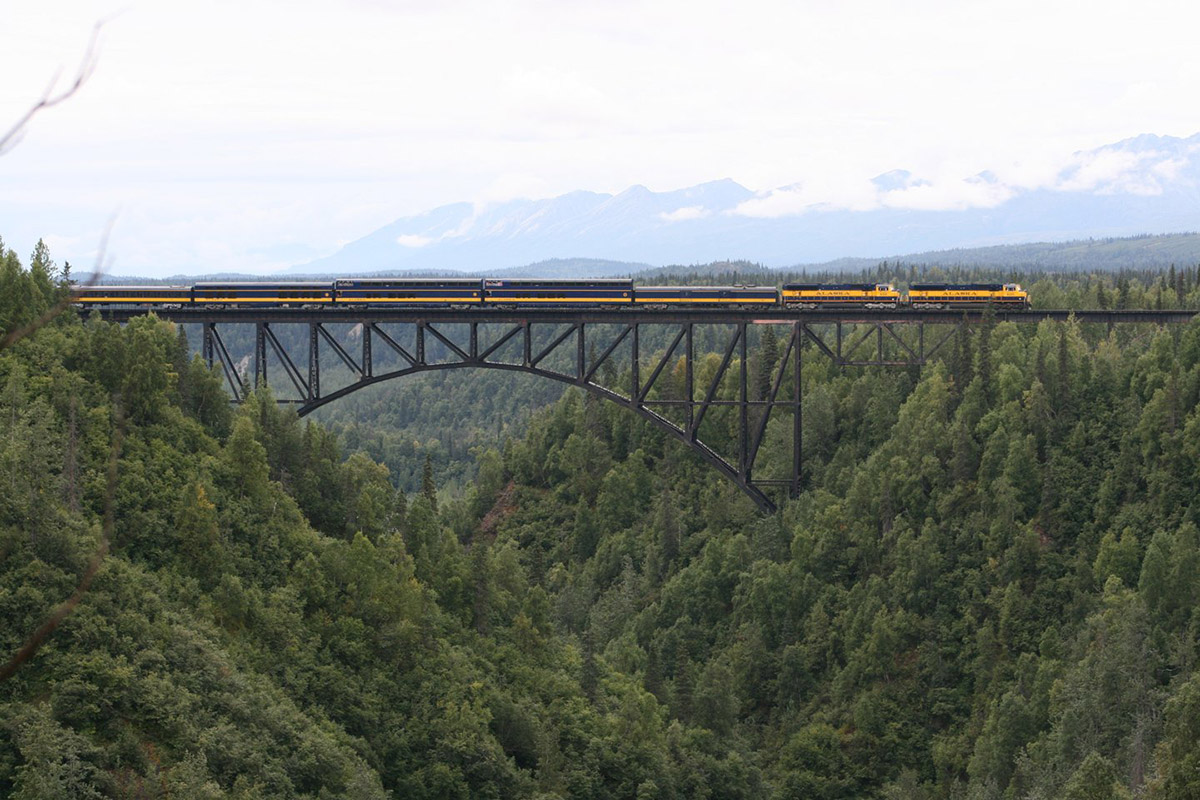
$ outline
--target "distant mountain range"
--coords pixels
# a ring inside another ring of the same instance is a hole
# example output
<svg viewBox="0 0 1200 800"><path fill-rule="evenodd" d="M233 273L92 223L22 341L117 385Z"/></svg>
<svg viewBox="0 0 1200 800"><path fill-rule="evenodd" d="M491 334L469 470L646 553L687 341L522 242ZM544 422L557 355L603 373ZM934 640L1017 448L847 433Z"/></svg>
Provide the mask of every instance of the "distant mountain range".
<svg viewBox="0 0 1200 800"><path fill-rule="evenodd" d="M1109 271L1166 267L1170 264L1194 266L1200 264L1200 233L1183 234L1143 235L1134 237L1035 243L925 252L882 258L845 258L775 270L743 260L710 262L706 264L654 267L648 264L590 259L556 259L504 270L350 271L338 273L304 273L304 279L329 280L348 274L417 277L459 276L573 278L630 276L643 284L669 277L691 276L693 282L704 282L708 277L737 272L754 281L775 282L774 271L803 272L812 275L851 275L875 268L883 260L911 265L993 268L999 272L1034 272L1045 270ZM105 275L102 282L114 284L135 284L152 283L181 284L201 280L272 280L260 275L226 273L197 276L178 275L165 278ZM93 274L86 272L72 274L75 280L87 282ZM281 280L295 279L299 276L280 275Z"/></svg>
<svg viewBox="0 0 1200 800"><path fill-rule="evenodd" d="M851 275L875 268L882 261L942 267L983 267L1005 272L1036 272L1042 270L1114 271L1122 269L1164 268L1170 264L1194 266L1200 264L1200 234L1193 233L1021 244L925 252L879 258L842 258L819 263L773 269L743 260L710 262L706 264L653 266L642 263L608 261L595 259L555 259L504 270L436 270L418 271L398 270L303 273L304 280L332 280L347 274L436 278L456 276L574 278L631 276L643 284L669 277L691 276L695 282L703 282L710 277L737 272L754 281L774 282L773 272L803 272L812 275ZM104 275L101 282L109 284L183 284L201 280L223 280L268 281L274 278L251 274L223 273L202 275L178 275L162 278L148 278L132 275ZM86 282L92 279L92 272L72 273L75 281ZM302 276L282 274L277 279L294 280Z"/></svg>
<svg viewBox="0 0 1200 800"><path fill-rule="evenodd" d="M513 201L481 207L461 202L398 220L347 245L330 256L292 268L291 274L360 274L384 271L498 273L505 271L530 272L576 277L637 271L647 266L701 264L726 259L744 259L776 268L818 263L854 256L873 262L896 254L982 248L1005 244L1099 239L1200 230L1200 133L1187 139L1145 135L1079 154L1046 185L1035 188L1007 186L988 171L946 187L899 169L873 179L874 200L857 209L803 203L803 187L786 187L759 194L727 179L669 192L654 192L638 185L616 195L579 191L550 199ZM952 211L929 206L956 205Z"/></svg>
<svg viewBox="0 0 1200 800"><path fill-rule="evenodd" d="M1059 270L1099 271L1166 267L1171 264L1195 266L1200 263L1200 233L1141 235L1132 237L1076 240L1061 242L1038 242L964 249L960 248L894 256L885 260L915 265L981 267L1020 271ZM803 265L809 272L852 273L875 267L883 259L843 258L816 265Z"/></svg>

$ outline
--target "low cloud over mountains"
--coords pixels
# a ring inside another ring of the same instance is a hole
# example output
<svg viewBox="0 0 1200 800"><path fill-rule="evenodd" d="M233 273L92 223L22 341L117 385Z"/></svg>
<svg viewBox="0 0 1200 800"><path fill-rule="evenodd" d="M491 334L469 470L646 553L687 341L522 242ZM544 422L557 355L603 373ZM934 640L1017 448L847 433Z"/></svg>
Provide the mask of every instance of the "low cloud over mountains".
<svg viewBox="0 0 1200 800"><path fill-rule="evenodd" d="M297 272L368 272L386 270L498 270L556 258L590 258L653 264L703 263L723 259L749 259L774 267L819 262L846 256L880 257L911 252L1023 242L1200 230L1200 134L1185 139L1145 135L1074 155L1066 165L1043 174L1013 170L1007 176L989 172L943 182L897 169L856 186L842 187L836 195L800 184L757 193L727 179L669 192L655 192L637 185L615 195L581 191L543 200L517 200L485 206L459 202L399 220L349 244L333 255L295 268Z"/></svg>

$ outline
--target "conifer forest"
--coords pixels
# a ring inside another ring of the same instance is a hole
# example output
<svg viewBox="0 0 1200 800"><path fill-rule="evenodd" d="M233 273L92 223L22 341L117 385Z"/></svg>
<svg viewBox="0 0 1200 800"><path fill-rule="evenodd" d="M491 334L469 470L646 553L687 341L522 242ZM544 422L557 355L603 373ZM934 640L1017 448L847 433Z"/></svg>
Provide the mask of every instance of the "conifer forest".
<svg viewBox="0 0 1200 800"><path fill-rule="evenodd" d="M838 367L815 348L803 349L803 493L768 516L685 447L619 406L527 376L461 371L383 383L300 419L264 389L236 407L184 328L149 315L120 326L71 308L66 271L42 245L26 260L0 246L0 795L11 798L778 798L916 800L1200 798L1200 327L994 321L962 328L927 366L899 369ZM1041 308L1194 308L1200 305L1198 265L1119 272L1016 274ZM751 342L748 369L762 387L778 367L780 345L767 334ZM882 264L875 272L901 283L930 275L906 264ZM770 428L760 458L791 466Z"/></svg>

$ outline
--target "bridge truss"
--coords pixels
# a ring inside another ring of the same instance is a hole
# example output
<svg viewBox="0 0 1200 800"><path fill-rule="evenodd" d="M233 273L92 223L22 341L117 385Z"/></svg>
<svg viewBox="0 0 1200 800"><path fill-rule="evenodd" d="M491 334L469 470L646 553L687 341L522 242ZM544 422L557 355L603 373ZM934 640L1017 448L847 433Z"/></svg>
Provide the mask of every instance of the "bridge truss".
<svg viewBox="0 0 1200 800"><path fill-rule="evenodd" d="M360 389L390 379L436 370L482 368L524 372L572 385L631 410L689 447L733 482L764 511L774 511L779 495L797 496L802 487L802 351L813 348L839 367L919 367L945 349L961 325L978 324L980 314L957 311L852 312L773 310L504 310L202 309L156 311L174 322L200 325L202 355L211 368L220 365L234 402L242 402L249 390L271 384L279 402L295 405L300 416ZM1195 312L1174 311L1096 312L1074 312L1083 321L1108 323L1177 323L1189 321ZM784 475L756 469L767 434L791 448L790 468ZM768 325L775 334L777 358L772 365L752 364L751 347L761 342ZM995 318L1023 322L1069 318L1068 311L998 312ZM108 311L105 316L119 321L135 315L134 311ZM226 343L238 337L241 349Z"/></svg>

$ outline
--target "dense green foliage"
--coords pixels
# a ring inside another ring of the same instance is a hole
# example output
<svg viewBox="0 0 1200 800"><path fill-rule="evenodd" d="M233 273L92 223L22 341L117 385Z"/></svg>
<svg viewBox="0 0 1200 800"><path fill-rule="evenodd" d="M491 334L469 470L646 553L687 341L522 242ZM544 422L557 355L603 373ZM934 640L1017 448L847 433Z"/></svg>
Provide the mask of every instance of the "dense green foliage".
<svg viewBox="0 0 1200 800"><path fill-rule="evenodd" d="M122 327L65 314L0 354L0 659L14 653L74 589L101 545L105 510L114 512L109 554L76 608L0 689L0 795L16 797L433 797L1190 798L1200 793L1200 673L1196 671L1200 616L1200 323L1174 330L990 323L956 339L942 362L918 372L836 369L815 348L803 354L806 493L768 519L688 451L617 406L571 392L536 414L523 435L474 451L474 478L462 492L443 492L423 453L388 452L402 479L319 424L302 422L262 392L232 412L220 386L171 325L149 316ZM0 246L0 324L4 333L38 318L63 292L45 251L26 268ZM786 418L771 424L763 458L784 470ZM769 376L778 342L756 340L752 374ZM1131 276L1125 300L1146 303L1159 281ZM734 429L717 414L704 432L718 447ZM118 430L123 432L113 492L106 476Z"/></svg>
<svg viewBox="0 0 1200 800"><path fill-rule="evenodd" d="M535 410L553 403L563 392L563 385L530 376L513 377L511 373L473 370L465 372L434 372L366 388L319 410L315 417L329 427L348 451L362 450L376 460L388 465L396 484L411 491L420 487L421 473L427 457L432 463L438 486L451 491L462 491L477 472L477 454L511 436L522 436Z"/></svg>

